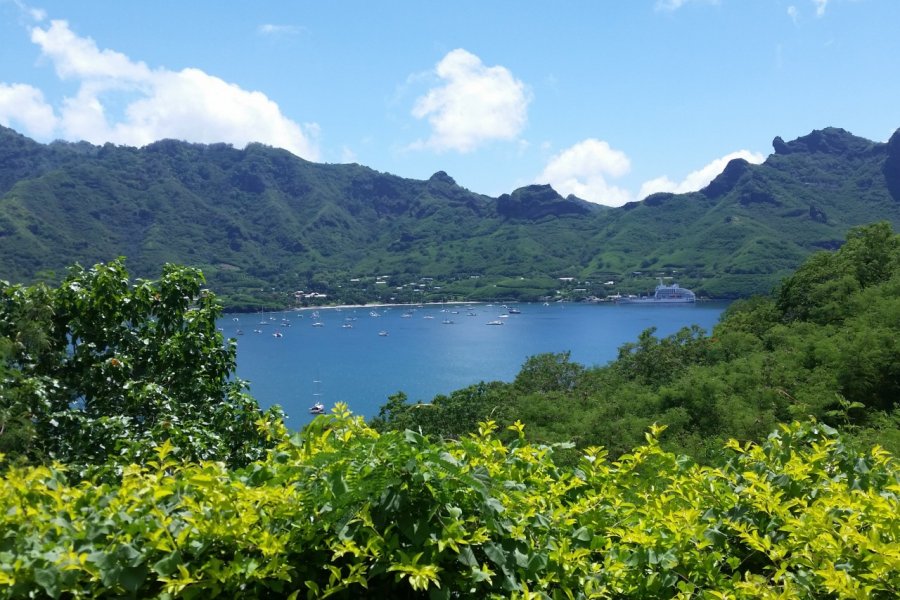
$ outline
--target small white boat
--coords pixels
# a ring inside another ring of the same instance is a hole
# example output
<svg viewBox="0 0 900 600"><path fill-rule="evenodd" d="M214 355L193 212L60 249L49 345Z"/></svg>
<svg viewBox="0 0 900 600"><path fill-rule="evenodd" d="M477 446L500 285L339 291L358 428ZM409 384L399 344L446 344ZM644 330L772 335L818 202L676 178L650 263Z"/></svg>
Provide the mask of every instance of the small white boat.
<svg viewBox="0 0 900 600"><path fill-rule="evenodd" d="M282 338L283 336L283 334L279 331L277 331L272 334L274 338Z"/></svg>
<svg viewBox="0 0 900 600"><path fill-rule="evenodd" d="M378 333L378 335L382 337L385 337L389 335L387 331L383 330Z"/></svg>
<svg viewBox="0 0 900 600"><path fill-rule="evenodd" d="M313 381L314 385L314 391L313 396L315 401L309 410L310 414L316 414L314 415L324 414L325 408L321 400L322 395L321 388L321 380L316 379Z"/></svg>
<svg viewBox="0 0 900 600"><path fill-rule="evenodd" d="M504 322L500 320L493 320L486 323L488 325L504 325Z"/></svg>
<svg viewBox="0 0 900 600"><path fill-rule="evenodd" d="M317 321L312 324L313 327L322 327L325 325L321 322Z"/></svg>

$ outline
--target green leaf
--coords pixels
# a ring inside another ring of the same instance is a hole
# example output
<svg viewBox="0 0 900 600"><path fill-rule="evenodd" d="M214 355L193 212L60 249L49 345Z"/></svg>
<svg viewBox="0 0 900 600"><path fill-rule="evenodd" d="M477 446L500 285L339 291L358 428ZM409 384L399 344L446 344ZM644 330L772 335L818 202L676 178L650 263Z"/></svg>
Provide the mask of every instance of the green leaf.
<svg viewBox="0 0 900 600"><path fill-rule="evenodd" d="M126 567L121 570L118 579L123 588L134 594L141 588L149 572L145 564L132 567Z"/></svg>
<svg viewBox="0 0 900 600"><path fill-rule="evenodd" d="M426 442L426 438L417 432L407 429L404 433L405 440L409 443L415 445L421 445Z"/></svg>
<svg viewBox="0 0 900 600"><path fill-rule="evenodd" d="M457 560L464 565L475 568L479 566L477 560L473 551L470 547L466 545L461 547L460 551L457 557Z"/></svg>
<svg viewBox="0 0 900 600"><path fill-rule="evenodd" d="M58 569L54 564L47 567L35 569L34 574L35 582L39 584L50 597L57 598L61 595L60 582L60 574Z"/></svg>
<svg viewBox="0 0 900 600"><path fill-rule="evenodd" d="M716 546L722 546L727 540L727 535L723 533L717 528L708 528L703 532L704 537Z"/></svg>
<svg viewBox="0 0 900 600"><path fill-rule="evenodd" d="M532 576L547 567L548 563L548 555L542 551L531 555L530 559L527 566L527 572Z"/></svg>
<svg viewBox="0 0 900 600"><path fill-rule="evenodd" d="M340 498L346 494L349 490L346 481L344 480L343 473L337 471L329 474L328 479L329 485L332 493L336 498Z"/></svg>
<svg viewBox="0 0 900 600"><path fill-rule="evenodd" d="M164 577L168 577L177 571L179 565L183 564L183 560L180 551L176 550L157 562L153 566L153 571Z"/></svg>
<svg viewBox="0 0 900 600"><path fill-rule="evenodd" d="M500 545L493 542L487 542L483 547L485 553L489 559L497 565L502 567L506 564L508 557L508 553Z"/></svg>
<svg viewBox="0 0 900 600"><path fill-rule="evenodd" d="M489 511L498 514L505 512L505 508L503 504L497 499L493 497L488 497L485 502L485 508Z"/></svg>
<svg viewBox="0 0 900 600"><path fill-rule="evenodd" d="M572 534L573 539L586 543L589 543L592 539L593 536L588 528L583 526L578 529Z"/></svg>

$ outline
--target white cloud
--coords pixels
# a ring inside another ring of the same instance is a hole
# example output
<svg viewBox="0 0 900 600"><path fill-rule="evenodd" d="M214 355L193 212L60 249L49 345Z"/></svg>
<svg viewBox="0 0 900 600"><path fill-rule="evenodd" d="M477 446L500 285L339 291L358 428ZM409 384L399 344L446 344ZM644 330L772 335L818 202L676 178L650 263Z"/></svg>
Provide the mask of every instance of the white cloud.
<svg viewBox="0 0 900 600"><path fill-rule="evenodd" d="M667 11L672 12L691 2L700 2L714 5L719 3L719 0L657 0L655 6L655 10L660 11Z"/></svg>
<svg viewBox="0 0 900 600"><path fill-rule="evenodd" d="M820 17L824 16L828 2L830 0L811 0L815 6L816 10L816 16Z"/></svg>
<svg viewBox="0 0 900 600"><path fill-rule="evenodd" d="M340 162L345 164L356 163L358 162L358 158L355 152L349 147L343 146L341 150L341 160Z"/></svg>
<svg viewBox="0 0 900 600"><path fill-rule="evenodd" d="M607 142L591 138L582 141L552 157L541 174L535 179L534 183L548 183L563 196L571 194L589 201L610 206L619 206L637 199L643 199L651 194L659 192L684 193L700 190L720 174L731 159L741 158L755 165L765 161L765 155L744 150L737 151L716 159L701 168L690 173L680 182L671 181L666 175L644 182L637 197L626 189L609 182L628 173L631 167L630 161L626 154L610 147Z"/></svg>
<svg viewBox="0 0 900 600"><path fill-rule="evenodd" d="M51 62L59 78L78 82L77 94L64 99L58 110L59 117L46 120L68 139L85 140L95 143L111 142L139 146L164 138L172 138L201 143L227 142L241 147L251 142L258 142L286 149L307 159L316 160L319 155L316 140L318 129L315 124L300 125L283 115L276 103L260 92L250 91L194 68L187 68L177 72L164 69L153 69L116 51L98 48L92 39L77 36L65 21L54 20L45 28L32 28L31 39ZM35 114L53 115L53 109L47 105L39 91L18 90L17 95L29 99L30 118L22 110L15 116L31 134L49 138L48 128L41 125ZM4 86L7 91L16 87Z"/></svg>
<svg viewBox="0 0 900 600"><path fill-rule="evenodd" d="M33 21L38 22L42 21L46 18L47 14L45 10L28 6L23 0L10 0L13 5L17 8L21 16L29 18Z"/></svg>
<svg viewBox="0 0 900 600"><path fill-rule="evenodd" d="M56 128L57 120L52 107L45 101L42 93L39 89L23 84L6 85L0 82L0 125L23 129L32 134L45 138L52 136Z"/></svg>
<svg viewBox="0 0 900 600"><path fill-rule="evenodd" d="M427 118L433 130L428 140L416 142L413 148L430 148L438 151L453 150L465 153L473 150L481 144L494 140L515 140L526 124L529 99L526 86L502 66L486 67L478 57L462 49L457 49L448 53L436 66L435 73L442 80L443 86L433 88L417 99L411 113L418 119Z"/></svg>
<svg viewBox="0 0 900 600"><path fill-rule="evenodd" d="M31 40L41 48L43 54L51 60L59 77L63 79L75 79L93 81L107 80L133 83L148 80L152 75L150 69L142 62L133 62L123 54L110 50L99 50L92 39L78 37L69 27L67 21L53 20L48 28L35 27L31 33Z"/></svg>
<svg viewBox="0 0 900 600"><path fill-rule="evenodd" d="M630 169L630 162L625 153L611 148L607 142L591 138L580 142L552 157L543 171L536 179L534 183L548 183L563 196L571 194L588 201L611 206L620 206L633 199L627 190L609 184L606 178L615 178L626 174Z"/></svg>
<svg viewBox="0 0 900 600"><path fill-rule="evenodd" d="M260 34L272 36L281 35L293 35L301 33L302 28L297 26L291 25L263 24L258 27L257 30Z"/></svg>
<svg viewBox="0 0 900 600"><path fill-rule="evenodd" d="M707 185L724 170L725 166L733 159L740 158L754 164L762 163L765 159L765 155L744 150L740 150L716 159L701 168L690 173L680 182L674 182L665 175L645 182L641 187L638 197L642 199L654 193L660 192L683 193L698 191Z"/></svg>
<svg viewBox="0 0 900 600"><path fill-rule="evenodd" d="M798 9L794 5L790 5L787 9L787 14L795 24L797 24L799 17Z"/></svg>

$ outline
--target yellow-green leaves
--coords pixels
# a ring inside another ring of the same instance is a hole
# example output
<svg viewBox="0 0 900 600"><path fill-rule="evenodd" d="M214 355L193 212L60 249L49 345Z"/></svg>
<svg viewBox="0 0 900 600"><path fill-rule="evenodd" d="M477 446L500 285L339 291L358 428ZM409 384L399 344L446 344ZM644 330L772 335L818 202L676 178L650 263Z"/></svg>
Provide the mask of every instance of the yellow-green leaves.
<svg viewBox="0 0 900 600"><path fill-rule="evenodd" d="M650 442L611 464L602 449L588 449L578 471L558 468L551 448L532 446L520 438L504 446L495 436L493 423L484 423L479 433L453 441L435 441L414 432L389 432L379 436L343 409L319 418L297 439L283 430L268 458L236 471L216 462L189 464L173 461L173 444L161 443L147 465L126 467L116 484L77 479L57 466L8 470L0 483L0 599L36 595L84 597L112 596L344 598L409 596L511 598L812 598L894 598L900 590L900 482L895 459L878 447L863 455L846 447L834 431L816 424L795 424L782 428L762 445L729 443L730 461L721 468L701 467L667 453L655 441L660 429L649 431Z"/></svg>

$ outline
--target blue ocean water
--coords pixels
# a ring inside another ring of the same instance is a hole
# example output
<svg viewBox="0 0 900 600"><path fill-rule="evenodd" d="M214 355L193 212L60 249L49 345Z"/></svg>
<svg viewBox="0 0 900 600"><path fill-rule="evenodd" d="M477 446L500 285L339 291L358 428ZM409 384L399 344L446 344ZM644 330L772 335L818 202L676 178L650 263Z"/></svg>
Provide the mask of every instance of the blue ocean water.
<svg viewBox="0 0 900 600"><path fill-rule="evenodd" d="M481 381L512 381L528 356L548 352L571 352L571 359L587 366L602 365L614 359L621 344L635 341L642 330L656 326L658 336L665 336L693 323L710 332L727 304L710 302L693 305L655 306L596 304L525 304L508 307L522 312L510 315L502 305L430 305L419 308L401 307L325 308L256 315L224 315L219 324L226 336L238 339L237 376L250 382L250 392L264 408L278 403L286 411L290 427L301 427L312 418L307 409L320 397L328 410L336 401L346 402L352 411L367 418L374 416L390 395L403 390L411 401L428 400ZM487 325L496 320L503 325Z"/></svg>

